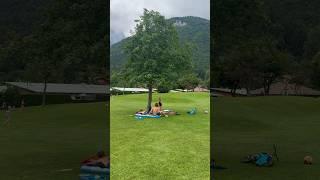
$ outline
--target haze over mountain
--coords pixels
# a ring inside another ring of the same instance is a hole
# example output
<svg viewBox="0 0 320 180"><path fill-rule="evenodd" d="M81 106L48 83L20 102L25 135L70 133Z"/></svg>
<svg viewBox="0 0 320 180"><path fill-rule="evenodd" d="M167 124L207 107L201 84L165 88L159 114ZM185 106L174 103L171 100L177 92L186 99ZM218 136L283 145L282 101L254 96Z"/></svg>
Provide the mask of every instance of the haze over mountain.
<svg viewBox="0 0 320 180"><path fill-rule="evenodd" d="M110 35L110 44L112 45L120 41L125 38L125 37L124 33L120 32L116 32L111 30Z"/></svg>

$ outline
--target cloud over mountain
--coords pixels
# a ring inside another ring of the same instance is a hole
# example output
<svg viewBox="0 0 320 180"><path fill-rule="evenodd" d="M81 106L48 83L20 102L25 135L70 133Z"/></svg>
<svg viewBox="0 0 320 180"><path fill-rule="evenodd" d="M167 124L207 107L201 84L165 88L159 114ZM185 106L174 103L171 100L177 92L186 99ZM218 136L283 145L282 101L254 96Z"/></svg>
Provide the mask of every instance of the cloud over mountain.
<svg viewBox="0 0 320 180"><path fill-rule="evenodd" d="M133 30L135 25L134 20L138 18L143 13L143 9L146 8L152 10L158 11L168 19L172 17L193 16L201 17L206 19L210 19L210 0L156 0L111 0L110 3L111 12L110 17L110 28L112 43L114 40L118 41L118 35L122 33L126 37L130 36L130 30Z"/></svg>

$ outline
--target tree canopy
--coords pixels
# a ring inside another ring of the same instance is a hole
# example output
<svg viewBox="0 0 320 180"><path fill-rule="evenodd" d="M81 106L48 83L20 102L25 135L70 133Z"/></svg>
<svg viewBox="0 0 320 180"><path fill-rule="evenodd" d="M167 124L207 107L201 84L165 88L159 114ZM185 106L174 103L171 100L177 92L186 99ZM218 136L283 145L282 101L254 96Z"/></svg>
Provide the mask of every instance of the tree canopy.
<svg viewBox="0 0 320 180"><path fill-rule="evenodd" d="M320 21L320 16L316 9L319 8L319 4L314 1L308 1L298 0L294 1L286 0L282 1L268 0L241 0L237 1L229 0L216 0L213 4L213 33L211 36L214 43L213 54L211 65L211 87L245 88L249 90L263 87L265 91L265 95L269 93L270 84L282 78L289 75L292 83L318 88L320 87L317 83L320 72L317 67L317 55L320 50L320 45L318 40L320 37L319 29Z"/></svg>

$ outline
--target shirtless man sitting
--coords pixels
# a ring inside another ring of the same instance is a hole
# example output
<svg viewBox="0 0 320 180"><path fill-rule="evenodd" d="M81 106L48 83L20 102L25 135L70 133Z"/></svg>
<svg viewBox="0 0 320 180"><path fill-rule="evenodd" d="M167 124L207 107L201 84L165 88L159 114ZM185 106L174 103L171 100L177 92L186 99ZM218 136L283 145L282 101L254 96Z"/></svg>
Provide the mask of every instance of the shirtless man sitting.
<svg viewBox="0 0 320 180"><path fill-rule="evenodd" d="M157 115L161 115L162 113L162 104L160 96L159 98L159 102L154 104L156 105L153 107L151 107L151 109L144 111L146 110L141 109L135 113L138 114L148 114Z"/></svg>
<svg viewBox="0 0 320 180"><path fill-rule="evenodd" d="M150 112L150 114L157 115L161 115L162 111L161 110L161 106L159 106L159 103L155 103L155 104L154 108L153 106Z"/></svg>

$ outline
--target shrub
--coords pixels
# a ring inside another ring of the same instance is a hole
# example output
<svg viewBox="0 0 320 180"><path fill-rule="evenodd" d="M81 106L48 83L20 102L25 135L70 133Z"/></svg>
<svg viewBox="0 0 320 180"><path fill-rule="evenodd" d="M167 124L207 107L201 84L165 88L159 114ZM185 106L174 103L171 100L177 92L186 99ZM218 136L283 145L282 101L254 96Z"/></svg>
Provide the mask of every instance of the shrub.
<svg viewBox="0 0 320 180"><path fill-rule="evenodd" d="M165 81L161 81L158 85L158 92L161 93L168 93L172 88L172 86L169 82Z"/></svg>
<svg viewBox="0 0 320 180"><path fill-rule="evenodd" d="M3 93L2 100L2 101L6 102L7 105L14 106L20 106L21 98L21 96L19 92L16 88L11 87L7 87L9 88Z"/></svg>

